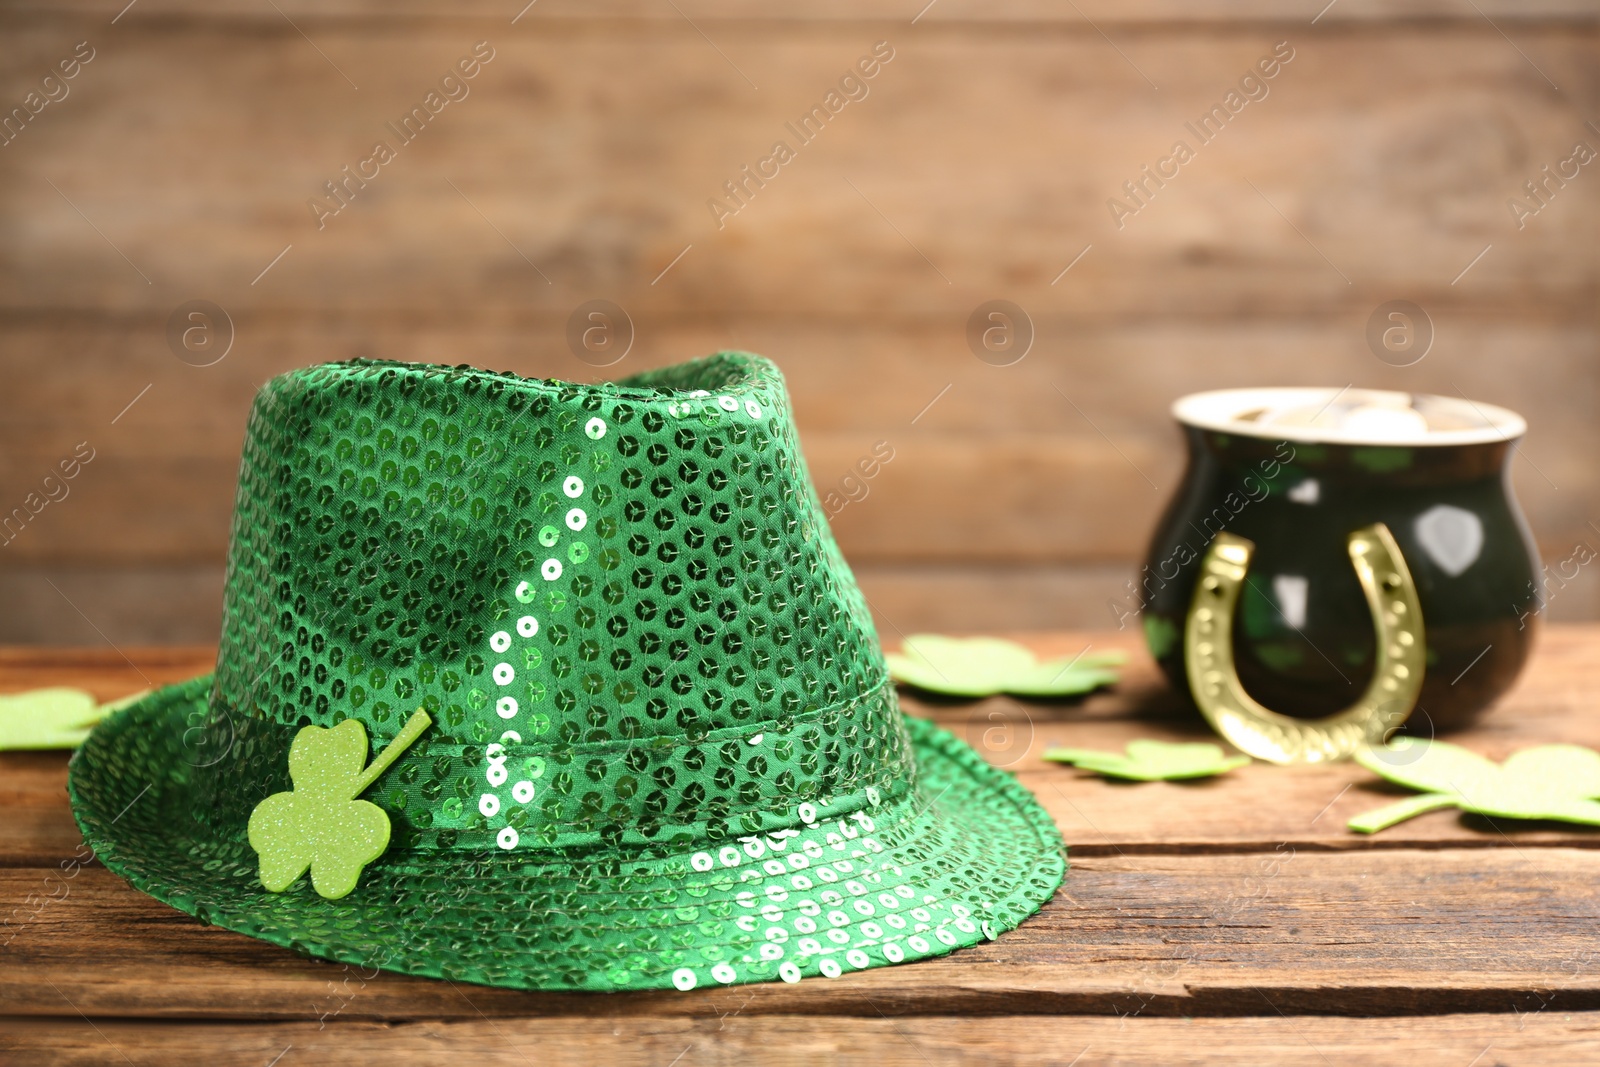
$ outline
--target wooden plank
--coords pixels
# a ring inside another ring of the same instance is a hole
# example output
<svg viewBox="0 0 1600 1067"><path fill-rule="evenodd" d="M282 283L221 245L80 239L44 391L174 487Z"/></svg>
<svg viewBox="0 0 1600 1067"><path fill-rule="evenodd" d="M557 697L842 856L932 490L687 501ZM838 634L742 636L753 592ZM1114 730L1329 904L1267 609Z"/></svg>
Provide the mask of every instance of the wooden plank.
<svg viewBox="0 0 1600 1067"><path fill-rule="evenodd" d="M101 701L118 699L148 688L186 680L209 670L215 661L214 647L126 648L119 650L103 648L23 648L0 646L0 692L7 693L50 686L65 685L84 689Z"/></svg>
<svg viewBox="0 0 1600 1067"><path fill-rule="evenodd" d="M992 700L972 710L938 715L938 720L998 764L1013 770L1050 813L1076 857L1271 852L1279 847L1349 852L1411 848L1600 848L1600 831L1570 824L1483 819L1445 810L1417 817L1374 837L1351 833L1344 825L1348 819L1411 794L1350 763L1285 770L1259 762L1220 779L1196 783L1115 783L1038 758L1046 748L1065 745L1114 751L1137 739L1217 741L1191 711L1164 723L1074 721L1073 715L1011 708ZM49 868L77 853L81 837L66 805L64 755L0 755L8 820L0 826L0 866ZM1522 745L1495 746L1449 734L1497 758Z"/></svg>
<svg viewBox="0 0 1600 1067"><path fill-rule="evenodd" d="M483 1067L526 1067L529 1063L658 1067L672 1063L731 1065L753 1063L803 1067L824 1063L861 1067L919 1067L996 1062L1027 1067L1103 1067L1114 1064L1155 1063L1177 1067L1215 1063L1221 1050L1234 1062L1272 1064L1311 1062L1337 1067L1403 1062L1412 1067L1464 1067L1474 1060L1509 1067L1588 1067L1600 1057L1600 1015L1549 1010L1535 1015L1458 1014L1402 1019L1285 1018L1186 1019L1007 1016L975 1018L828 1018L774 1015L710 1018L610 1016L601 1002L597 1013L529 1019L411 1021L400 1025L345 1020L333 1024L188 1022L37 1020L0 1022L0 1048L20 1067L65 1067L105 1063L118 1049L135 1062L203 1062L214 1067L261 1067L279 1055L284 1065L308 1061L332 1067L367 1067L377 1059L397 1067L429 1065L464 1056Z"/></svg>
<svg viewBox="0 0 1600 1067"><path fill-rule="evenodd" d="M961 1012L1130 1012L1191 1015L1260 1014L1262 997L1283 1012L1380 1014L1539 1007L1557 990L1565 1011L1600 1005L1600 981L1584 960L1600 920L1600 835L1577 828L1465 823L1439 812L1370 838L1344 833L1344 817L1389 798L1366 785L1343 791L1354 769L1250 767L1209 783L1117 785L1036 760L1039 749L1052 742L1114 748L1134 736L1200 737L1198 723L1144 666L1135 666L1123 687L1074 706L991 701L959 708L907 702L962 732L997 762L1013 766L1054 814L1073 848L1073 870L1063 892L1017 933L913 970L889 969L779 994L754 987L697 993L687 998L646 995L608 999L618 1013L859 1012L863 997L884 1014ZM62 753L0 755L0 912L8 916L8 965L0 974L0 999L12 1012L71 1015L56 986L78 1009L96 1016L195 1015L306 1018L328 1013L379 1018L561 1013L584 999L473 990L468 1011L451 986L385 974L359 985L359 995L334 994L347 972L202 925L138 893L91 862L67 879L58 868L79 850L65 806ZM1592 650L1600 628L1551 627L1525 683L1472 734L1457 738L1492 756L1554 737L1596 745L1600 738L1593 716ZM104 697L125 692L140 675L110 653L0 653L0 690L74 679ZM151 680L176 679L206 667L205 649L133 656ZM1077 652L1088 642L1080 635L1036 636L1041 653ZM159 990L144 980L153 967L166 977ZM1125 636L1095 639L1097 648L1129 643Z"/></svg>
<svg viewBox="0 0 1600 1067"><path fill-rule="evenodd" d="M596 376L565 350L564 321L577 302L601 294L628 307L639 333L625 371L732 344L769 352L788 368L812 468L821 486L835 485L876 440L891 441L898 459L836 522L846 553L865 568L948 567L938 588L904 576L885 586L889 619L980 585L993 566L1131 563L1178 469L1166 403L1192 388L1261 382L1360 383L1492 397L1526 412L1534 425L1517 480L1547 555L1561 559L1589 533L1600 477L1582 458L1600 447L1600 430L1570 398L1595 388L1594 257L1566 238L1593 223L1594 199L1564 193L1521 232L1505 217L1505 197L1584 130L1580 116L1488 24L1323 29L1357 4L1336 4L1260 102L1120 232L1101 216L1106 198L1236 78L1272 36L1255 23L1205 31L1154 23L1118 45L1168 82L1157 95L1086 23L924 29L959 7L945 0L902 43L866 98L721 231L702 216L706 199L880 31L875 24L730 22L723 50L762 69L763 91L753 94L690 27L525 18L472 91L323 232L312 228L303 200L420 91L415 72L452 59L438 23L331 18L318 44L366 83L356 95L288 24L127 15L65 99L13 144L0 186L30 219L0 251L0 357L9 388L0 410L0 508L14 508L80 440L101 450L71 493L6 550L10 564L222 566L243 415L263 378L294 365L358 355L469 362L535 374ZM117 641L198 639L216 629L201 583L141 630L150 583L127 569L83 611ZM1371 307L1400 293L1421 301L1435 318L1440 356L1403 370L1379 365L1361 339ZM218 366L199 370L173 359L162 334L172 307L197 295L221 301L238 324L237 349ZM1036 350L1014 368L985 366L966 349L965 321L980 299L1014 298L1036 319ZM1592 66L1600 45L1592 31L1538 24L1518 29L1517 46L1561 81ZM47 19L7 34L12 96L55 60L68 25ZM0 637L77 641L88 632L32 582L33 598ZM981 625L1070 622L1013 583ZM76 205L153 280L148 286L70 205ZM1295 231L1296 226L1352 280L1348 287ZM1539 372L1506 376L1508 350ZM649 284L687 244L696 248L657 285ZM1595 602L1593 593L1572 592L1557 611ZM1462 267L1491 242L1494 250L1453 285ZM295 249L253 286L262 269L289 243ZM1095 249L1065 277L1059 271L1089 243ZM951 278L946 286L896 228ZM1432 19L1444 7L1395 9Z"/></svg>
<svg viewBox="0 0 1600 1067"><path fill-rule="evenodd" d="M471 327L441 322L392 323L357 317L356 329L331 331L289 314L239 320L240 352L203 371L175 360L162 339L162 319L36 318L9 322L0 343L0 358L18 374L8 387L1 429L11 446L0 475L35 481L86 439L97 454L82 471L90 474L102 451L155 463L209 456L235 461L252 397L267 378L310 364L357 358L477 365L531 377L589 382L620 377L723 349L739 348L767 355L782 369L803 436L858 434L857 451L870 449L873 431L896 444L924 432L973 438L1022 433L1097 437L1096 426L1118 441L1141 437L1172 447L1171 402L1187 392L1272 382L1296 386L1328 386L1354 378L1371 387L1466 396L1519 409L1531 419L1529 444L1542 468L1563 462L1552 444L1587 427L1570 403L1572 384L1587 382L1596 336L1595 323L1558 324L1534 317L1450 311L1436 323L1437 345L1449 347L1450 361L1427 359L1410 368L1390 368L1375 360L1363 341L1364 313L1293 321L1226 318L1182 324L1150 322L1111 325L1063 317L1048 305L1024 303L1037 335L1029 355L1010 367L990 366L973 357L964 332L974 304L954 305L918 323L858 323L734 317L714 322L638 320L634 351L604 372L581 362L565 348L564 321L510 320ZM1504 351L1515 344L1530 364L1555 379L1505 373ZM48 357L62 348L75 353L72 362ZM819 468L819 483L834 474Z"/></svg>
<svg viewBox="0 0 1600 1067"><path fill-rule="evenodd" d="M11 607L0 619L0 645L75 645L91 647L213 643L219 641L225 566L217 564L157 564L58 566L14 566L0 569L0 601Z"/></svg>
<svg viewBox="0 0 1600 1067"><path fill-rule="evenodd" d="M448 107L321 231L306 204L346 165L354 165L477 38L476 26L445 36L437 25L334 23L320 29L319 56L293 28L157 23L143 30L130 13L62 103L42 113L12 146L0 188L29 214L0 257L0 306L11 311L98 309L160 317L200 294L239 314L290 307L477 320L498 308L536 310L554 321L597 294L615 299L639 317L744 314L904 322L1001 295L1046 301L1088 321L1365 314L1396 294L1586 320L1600 263L1569 236L1595 223L1597 201L1569 188L1519 232L1505 202L1587 134L1582 110L1550 87L1519 49L1557 84L1579 84L1600 46L1593 33L1539 23L1521 29L1516 48L1481 20L1444 29L1406 24L1304 36L1267 97L1243 112L1120 230L1106 205L1145 165L1154 163L1272 47L1272 34L1253 28L1197 35L1184 26L1151 31L1114 49L1083 23L1055 33L1031 24L915 36L909 23L890 32L897 56L850 107L720 229L706 203L746 164L754 164L878 37L859 26L728 27L719 42L726 64L687 21L617 26L548 24L505 40L467 98ZM9 36L12 99L59 59L65 37L53 28L20 27ZM1050 284L1089 243L1096 247L1058 286ZM650 284L691 243L695 248L657 284ZM1451 286L1487 243L1496 249ZM165 120L150 121L152 100L166 101ZM1138 71L1161 71L1159 93ZM760 71L759 92L738 71ZM295 249L256 281L287 244Z"/></svg>
<svg viewBox="0 0 1600 1067"><path fill-rule="evenodd" d="M1284 844L1297 849L1344 850L1457 847L1600 848L1600 830L1562 824L1494 823L1444 810L1420 816L1371 838L1348 832L1345 820L1405 795L1353 763L1283 768L1260 762L1213 780L1191 783L1117 784L1040 758L1047 748L1065 745L1118 751L1134 739L1215 740L1196 713L1155 671L1135 630L1121 632L1018 636L1046 655L1073 656L1088 648L1129 652L1123 683L1078 702L1026 702L1000 697L974 702L941 703L904 693L906 710L933 719L965 739L994 763L1016 772L1052 814L1076 856L1169 853L1269 852ZM1559 740L1600 748L1600 720L1591 714L1600 686L1593 675L1593 653L1600 625L1547 627L1519 686L1468 730L1446 735L1498 761L1521 747ZM65 753L5 753L0 755L0 804L16 816L0 822L0 866L52 866L75 851L80 839L65 803ZM79 684L108 700L146 686L209 671L213 656L204 648L161 653L132 651L137 671L112 650L88 652L9 650L0 655L0 693L53 684ZM1429 735L1427 722L1417 720L1418 735Z"/></svg>
<svg viewBox="0 0 1600 1067"><path fill-rule="evenodd" d="M208 672L216 660L214 648L188 648L62 649L0 647L0 694L63 685L84 689L100 701L110 701ZM64 858L84 855L81 838L66 801L66 752L0 752L0 866L28 864L55 869ZM0 910L9 916L14 900Z"/></svg>
<svg viewBox="0 0 1600 1067"><path fill-rule="evenodd" d="M1593 965L1600 920L1600 852L1590 849L1504 848L1378 851L1351 854L1285 849L1226 855L1115 855L1078 858L1061 893L1025 925L997 940L917 965L855 972L837 980L618 995L605 998L606 1011L621 1015L800 1014L863 1015L1129 1013L1166 1016L1292 1014L1412 1015L1457 1011L1529 1011L1555 1000L1563 1012L1600 1009L1600 976ZM12 1014L290 1019L462 1017L564 1014L592 1010L590 996L475 988L385 973L371 976L203 925L139 893L98 867L86 867L56 887L41 869L0 868L0 902L14 919L0 980L0 1000Z"/></svg>
<svg viewBox="0 0 1600 1067"><path fill-rule="evenodd" d="M932 28L942 22L1080 25L1091 33L1084 16L1102 25L1267 23L1303 27L1319 14L1315 5L1291 10L1271 0L1126 0L1085 0L1076 12L1045 0L1013 0L1002 7L973 0L945 0L916 19ZM904 23L919 15L919 6L884 0L825 0L799 8L778 8L752 0L687 0L678 6L697 21L828 22ZM331 21L445 21L435 7L420 0L339 0L317 4L315 0L287 0L279 6L297 21L314 25ZM1477 17L1448 0L1343 0L1316 19L1317 24L1432 21L1437 22L1472 22ZM567 20L597 21L623 19L665 22L680 18L645 0L545 0L518 20L534 26ZM140 5L143 20L244 21L277 28L276 21L246 0L224 0L209 5L192 0L148 0ZM1498 21L1567 21L1585 25L1596 21L1597 11L1591 0L1482 0L1483 11ZM453 7L447 21L457 25L470 18L499 26L507 24L520 10L517 5L484 0L468 0ZM66 12L97 17L103 12L89 0L69 0L58 5L12 4L7 14L37 19Z"/></svg>
<svg viewBox="0 0 1600 1067"><path fill-rule="evenodd" d="M1587 523L1600 504L1600 472L1585 459L1600 449L1600 428L1571 397L1595 382L1595 327L1441 319L1441 340L1452 356L1401 370L1380 365L1365 348L1358 322L1240 323L1184 328L1166 324L1078 330L1062 318L1040 319L1038 349L1013 367L989 367L967 351L963 311L914 330L739 320L720 326L669 325L640 336L641 349L617 367L625 373L733 344L768 353L785 369L813 481L834 512L832 524L849 559L864 564L1132 563L1180 474L1181 444L1166 409L1185 391L1264 381L1308 385L1352 382L1489 399L1526 413L1534 427L1514 464L1515 485L1548 557L1564 560L1578 541L1600 542ZM264 319L239 327L250 348L202 371L171 358L155 325L57 324L21 327L0 336L0 363L17 371L0 416L0 507L19 504L82 441L96 451L59 503L50 503L0 554L0 562L99 564L224 562L243 429L253 393L268 376L308 363L370 354L417 361L460 360L535 376L597 378L599 373L570 356L555 326L534 330L377 327L372 333L320 332L307 324ZM1506 377L1503 353L1521 351L1543 372ZM858 466L882 441L891 457L872 479L860 478ZM77 353L73 362L49 358L62 349Z"/></svg>

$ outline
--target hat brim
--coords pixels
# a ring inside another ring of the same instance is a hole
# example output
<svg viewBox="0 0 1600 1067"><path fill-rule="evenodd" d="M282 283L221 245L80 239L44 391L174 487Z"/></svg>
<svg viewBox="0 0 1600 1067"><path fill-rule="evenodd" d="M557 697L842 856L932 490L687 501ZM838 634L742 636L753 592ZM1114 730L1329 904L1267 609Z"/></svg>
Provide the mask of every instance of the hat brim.
<svg viewBox="0 0 1600 1067"><path fill-rule="evenodd" d="M681 854L596 848L580 853L427 852L394 846L365 870L355 891L338 901L320 898L303 877L282 894L265 890L243 825L220 825L199 796L199 780L226 767L196 768L184 738L206 711L211 679L205 677L155 692L102 721L71 761L69 784L73 809L86 841L106 867L155 898L217 926L336 962L467 982L524 989L612 991L824 976L943 955L1013 929L1052 896L1066 875L1066 855L1058 829L1036 799L1009 774L991 766L955 735L907 715L918 771L916 787L847 819L795 824L793 836L763 835Z"/></svg>

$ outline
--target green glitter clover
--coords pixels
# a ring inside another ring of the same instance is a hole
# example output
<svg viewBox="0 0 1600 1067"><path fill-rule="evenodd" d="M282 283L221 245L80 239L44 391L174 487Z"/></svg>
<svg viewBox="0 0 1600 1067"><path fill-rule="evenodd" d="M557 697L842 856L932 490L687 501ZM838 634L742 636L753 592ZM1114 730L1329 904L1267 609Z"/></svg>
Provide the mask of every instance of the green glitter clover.
<svg viewBox="0 0 1600 1067"><path fill-rule="evenodd" d="M891 676L897 681L931 692L968 697L982 697L1004 692L1020 696L1051 697L1078 695L1118 681L1119 675L1109 668L1127 660L1121 652L1111 652L1042 661L1028 648L1014 642L994 637L958 638L932 634L914 634L905 639L901 653L886 656Z"/></svg>
<svg viewBox="0 0 1600 1067"><path fill-rule="evenodd" d="M95 725L108 714L142 698L145 692L106 704L98 704L91 694L79 689L63 687L53 687L0 696L0 750L43 749L68 749L80 745Z"/></svg>
<svg viewBox="0 0 1600 1067"><path fill-rule="evenodd" d="M1126 746L1126 755L1093 750L1062 748L1046 750L1041 758L1070 764L1105 776L1142 781L1202 778L1220 774L1250 763L1249 756L1227 756L1219 745L1208 743L1169 743L1153 740L1134 740Z"/></svg>
<svg viewBox="0 0 1600 1067"><path fill-rule="evenodd" d="M352 892L364 867L384 852L390 840L389 814L371 802L354 799L378 778L432 722L427 713L419 708L385 749L363 770L369 748L365 728L357 719L346 719L330 729L309 725L298 732L290 748L289 765L294 790L273 794L255 806L248 824L248 840L260 857L260 880L267 890L280 893L310 868L314 890L324 898L338 899Z"/></svg>
<svg viewBox="0 0 1600 1067"><path fill-rule="evenodd" d="M1515 752L1501 765L1464 748L1443 742L1401 737L1384 746L1357 752L1355 758L1362 766L1397 784L1426 792L1350 819L1346 825L1356 832L1373 833L1428 811L1451 806L1483 816L1531 820L1544 819L1600 825L1600 754L1591 749L1569 743L1537 746Z"/></svg>

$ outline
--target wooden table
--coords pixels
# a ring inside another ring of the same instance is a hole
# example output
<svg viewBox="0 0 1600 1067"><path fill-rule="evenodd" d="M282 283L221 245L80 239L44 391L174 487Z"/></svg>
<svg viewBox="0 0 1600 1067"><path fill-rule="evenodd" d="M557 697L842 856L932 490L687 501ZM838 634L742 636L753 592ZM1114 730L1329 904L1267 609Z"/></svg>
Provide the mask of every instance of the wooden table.
<svg viewBox="0 0 1600 1067"><path fill-rule="evenodd" d="M467 1067L561 1063L645 1064L866 1063L881 1067L985 1060L1024 1063L1403 1063L1407 1067L1600 1062L1600 832L1558 824L1498 824L1438 811L1368 838L1345 831L1344 820L1398 795L1354 764L1283 769L1259 763L1202 784L1114 784L1037 758L1051 744L1118 749L1132 738L1203 739L1199 720L1162 684L1130 636L1058 634L1029 637L1042 652L1125 646L1136 654L1122 686L1079 703L906 704L963 734L997 763L1011 767L1052 812L1071 846L1072 869L1061 892L1018 931L944 959L823 980L646 994L533 994L350 970L204 925L133 890L90 860L69 879L59 872L84 850L65 801L65 753L0 754L0 921L0 1062L23 1064L385 1065L456 1061ZM1497 759L1528 745L1562 739L1600 747L1600 627L1551 627L1520 687L1474 729L1451 738ZM0 693L49 684L79 684L105 699L208 670L208 649L131 652L0 651Z"/></svg>

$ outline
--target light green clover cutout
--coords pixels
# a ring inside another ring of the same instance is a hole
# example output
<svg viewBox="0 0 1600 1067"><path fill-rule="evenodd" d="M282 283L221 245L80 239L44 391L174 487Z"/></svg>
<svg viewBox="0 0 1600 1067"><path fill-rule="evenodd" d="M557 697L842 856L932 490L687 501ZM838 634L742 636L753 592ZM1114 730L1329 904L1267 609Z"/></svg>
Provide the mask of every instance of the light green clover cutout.
<svg viewBox="0 0 1600 1067"><path fill-rule="evenodd" d="M1514 753L1501 765L1461 747L1443 742L1401 737L1384 746L1358 752L1354 758L1364 767L1396 783L1425 793L1349 819L1347 826L1356 832L1373 833L1420 814L1445 807L1459 807L1462 811L1494 817L1522 819L1546 819L1600 825L1600 773L1600 753L1578 745L1558 744L1532 747Z"/></svg>
<svg viewBox="0 0 1600 1067"><path fill-rule="evenodd" d="M1119 680L1119 674L1109 667L1125 662L1126 655L1116 652L1040 661L1029 648L1010 641L989 637L960 638L918 633L905 639L901 653L886 656L893 679L931 692L968 697L982 697L1002 693L1040 697L1078 695Z"/></svg>
<svg viewBox="0 0 1600 1067"><path fill-rule="evenodd" d="M0 696L0 750L72 749L85 740L93 726L106 715L144 696L143 692L106 704L98 704L90 693L75 688L53 687Z"/></svg>
<svg viewBox="0 0 1600 1067"><path fill-rule="evenodd" d="M379 777L432 722L420 708L371 764L363 769L368 753L367 733L359 720L347 719L330 728L306 726L297 733L289 752L289 770L295 788L269 796L255 807L248 823L248 840L260 856L260 881L268 891L282 892L310 868L313 887L323 898L338 899L352 892L364 867L384 852L390 840L389 815L375 804L355 798Z"/></svg>
<svg viewBox="0 0 1600 1067"><path fill-rule="evenodd" d="M1049 749L1043 753L1043 759L1074 764L1079 768L1110 777L1143 781L1186 779L1214 776L1251 763L1250 756L1227 756L1220 746L1209 743L1170 743L1153 740L1134 740L1126 746L1126 755L1102 751L1066 748Z"/></svg>

